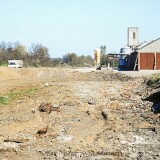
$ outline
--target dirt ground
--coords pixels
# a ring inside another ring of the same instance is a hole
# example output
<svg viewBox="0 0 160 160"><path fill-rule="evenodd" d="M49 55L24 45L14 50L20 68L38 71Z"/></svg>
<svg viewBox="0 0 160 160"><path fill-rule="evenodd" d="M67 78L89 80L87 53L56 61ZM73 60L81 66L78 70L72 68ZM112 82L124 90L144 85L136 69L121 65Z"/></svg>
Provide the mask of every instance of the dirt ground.
<svg viewBox="0 0 160 160"><path fill-rule="evenodd" d="M117 71L103 69L99 72L94 69L81 69L31 68L13 69L5 67L0 67L0 97L5 97L10 101L6 104L0 104L0 159L7 160L28 160L33 159L37 160L46 159L60 160L83 159L93 160L98 159L154 159L160 159L160 136L159 132L160 116L152 113L150 109L152 104L148 102L143 102L141 99L147 92L143 76L138 75L134 76L127 75ZM57 107L61 107L61 111L53 111L49 114L46 112L40 112L38 108L42 102L47 103L51 102L52 106ZM46 134L40 135L36 134L39 129L49 126Z"/></svg>

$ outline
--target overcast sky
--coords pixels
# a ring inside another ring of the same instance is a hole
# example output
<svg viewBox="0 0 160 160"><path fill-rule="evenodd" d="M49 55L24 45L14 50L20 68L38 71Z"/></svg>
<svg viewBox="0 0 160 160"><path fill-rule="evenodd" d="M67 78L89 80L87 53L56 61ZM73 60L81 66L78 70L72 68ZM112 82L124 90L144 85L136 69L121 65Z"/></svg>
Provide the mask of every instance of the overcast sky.
<svg viewBox="0 0 160 160"><path fill-rule="evenodd" d="M160 0L0 0L0 41L11 42L19 41L23 45L29 46L33 43L39 43L46 46L49 50L50 57L61 57L65 54L70 52L80 55L93 55L93 50L103 45L107 45L107 52L112 52L114 51L119 52L120 48L127 44L127 27L139 27L139 40L140 42L153 40L160 37Z"/></svg>

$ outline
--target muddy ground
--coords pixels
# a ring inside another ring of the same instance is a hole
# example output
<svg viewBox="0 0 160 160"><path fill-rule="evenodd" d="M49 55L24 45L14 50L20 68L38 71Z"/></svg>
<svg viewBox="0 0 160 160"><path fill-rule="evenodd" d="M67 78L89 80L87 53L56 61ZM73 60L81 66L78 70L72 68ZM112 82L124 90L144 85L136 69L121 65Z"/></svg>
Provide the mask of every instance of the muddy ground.
<svg viewBox="0 0 160 160"><path fill-rule="evenodd" d="M153 114L150 109L152 104L148 102L144 102L140 99L147 93L146 84L143 77L129 77L120 73L109 70L81 72L77 70L73 70L48 68L30 68L16 69L0 68L0 96L4 97L8 100L8 104L0 104L0 159L7 160L39 160L43 159L68 160L75 159L92 160L122 159L132 160L137 159L160 159L160 132L159 128L160 124L160 114ZM46 103L51 102L52 106L62 108L58 111L53 111L49 114L46 112L40 112L38 108L42 102ZM46 134L36 134L39 129L49 126Z"/></svg>

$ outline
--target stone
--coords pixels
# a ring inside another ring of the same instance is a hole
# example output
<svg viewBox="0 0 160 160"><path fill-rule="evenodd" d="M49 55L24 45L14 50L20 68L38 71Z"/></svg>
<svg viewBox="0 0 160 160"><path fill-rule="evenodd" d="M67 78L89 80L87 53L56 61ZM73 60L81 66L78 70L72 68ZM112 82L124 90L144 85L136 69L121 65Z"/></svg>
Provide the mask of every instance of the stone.
<svg viewBox="0 0 160 160"><path fill-rule="evenodd" d="M90 111L88 110L87 109L86 114L90 115Z"/></svg>
<svg viewBox="0 0 160 160"><path fill-rule="evenodd" d="M42 102L38 108L39 111L42 112L48 112L49 115L51 113L51 109L52 107L51 103L46 103Z"/></svg>
<svg viewBox="0 0 160 160"><path fill-rule="evenodd" d="M103 118L107 120L108 116L108 110L106 109L102 111L102 114Z"/></svg>
<svg viewBox="0 0 160 160"><path fill-rule="evenodd" d="M88 101L88 104L91 105L95 105L95 102L93 101Z"/></svg>

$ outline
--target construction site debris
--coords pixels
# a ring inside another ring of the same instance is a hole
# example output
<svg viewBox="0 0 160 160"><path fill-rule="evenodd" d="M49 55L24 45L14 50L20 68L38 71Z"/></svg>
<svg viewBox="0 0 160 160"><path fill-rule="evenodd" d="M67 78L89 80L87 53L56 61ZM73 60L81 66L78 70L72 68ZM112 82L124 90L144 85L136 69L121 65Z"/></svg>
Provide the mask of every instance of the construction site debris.
<svg viewBox="0 0 160 160"><path fill-rule="evenodd" d="M47 112L49 115L51 112L51 110L52 106L50 101L50 103L46 103L42 102L38 108L39 111L42 112Z"/></svg>
<svg viewBox="0 0 160 160"><path fill-rule="evenodd" d="M47 133L48 129L48 124L46 127L42 128L39 130L38 130L36 134L42 135L43 134Z"/></svg>
<svg viewBox="0 0 160 160"><path fill-rule="evenodd" d="M7 139L3 141L5 142L9 142L22 143L29 142L29 139Z"/></svg>
<svg viewBox="0 0 160 160"><path fill-rule="evenodd" d="M108 109L106 109L102 111L102 114L103 118L107 120L108 116Z"/></svg>
<svg viewBox="0 0 160 160"><path fill-rule="evenodd" d="M103 159L124 159L128 160L141 159L153 159L160 160L159 150L160 128L159 129L160 119L160 115L151 113L152 102L146 101L142 101L141 97L152 93L153 89L148 89L143 77L135 78L127 76L122 73L112 70L108 70L94 71L88 71L83 72L79 71L50 68L24 68L22 69L17 69L16 74L12 73L8 79L0 78L1 96L14 96L14 99L8 104L0 104L0 159L16 160L21 159L27 160L32 159L34 154L34 160L45 159L54 159L58 160L65 159ZM20 98L13 94L15 90L21 92L27 88L30 96L26 96L26 92ZM48 102L50 102L51 114L46 114L41 112L50 113L45 107ZM17 143L21 140L28 139L28 142ZM44 87L46 80L50 87ZM3 72L9 76L8 72L16 72L13 70L7 72ZM38 92L34 92L35 85L38 89ZM14 142L3 142L8 139ZM42 111L37 111L39 105ZM52 112L57 111L62 108L62 112ZM24 103L17 103L20 99ZM50 124L47 129L46 124Z"/></svg>

